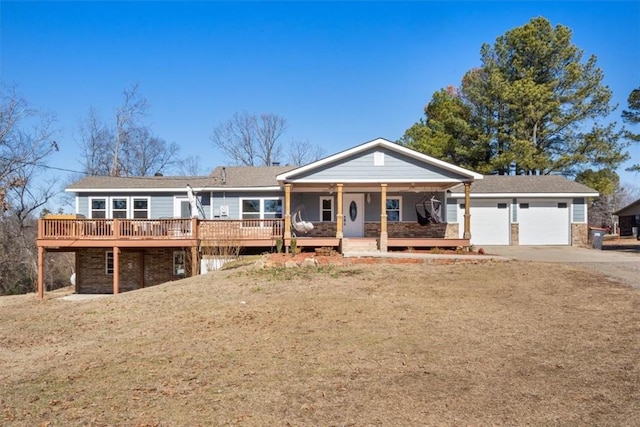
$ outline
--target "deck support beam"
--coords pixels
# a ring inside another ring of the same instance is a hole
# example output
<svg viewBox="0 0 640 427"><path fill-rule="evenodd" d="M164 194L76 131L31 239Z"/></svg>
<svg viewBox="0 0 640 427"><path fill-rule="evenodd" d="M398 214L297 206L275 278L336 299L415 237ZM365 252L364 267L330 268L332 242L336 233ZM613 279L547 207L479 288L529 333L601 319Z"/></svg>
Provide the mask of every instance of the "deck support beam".
<svg viewBox="0 0 640 427"><path fill-rule="evenodd" d="M380 223L380 235L379 250L382 252L387 252L388 248L388 242L387 219L386 207L387 189L387 184L381 182L381 203L380 210L381 208Z"/></svg>
<svg viewBox="0 0 640 427"><path fill-rule="evenodd" d="M199 275L199 266L198 247L196 246L192 246L191 249L191 277L195 277L195 276Z"/></svg>
<svg viewBox="0 0 640 427"><path fill-rule="evenodd" d="M343 184L337 184L337 204L336 227L336 238L341 239L343 238L343 225L344 221L343 206Z"/></svg>
<svg viewBox="0 0 640 427"><path fill-rule="evenodd" d="M471 239L470 220L471 215L470 214L470 190L471 182L464 182L465 199L465 203L464 224L464 228L463 239Z"/></svg>
<svg viewBox="0 0 640 427"><path fill-rule="evenodd" d="M116 295L119 293L119 283L120 279L119 274L120 248L114 245L113 250L113 294Z"/></svg>
<svg viewBox="0 0 640 427"><path fill-rule="evenodd" d="M44 248L40 246L38 248L37 260L38 258L38 267L37 284L38 298L42 300L44 297Z"/></svg>

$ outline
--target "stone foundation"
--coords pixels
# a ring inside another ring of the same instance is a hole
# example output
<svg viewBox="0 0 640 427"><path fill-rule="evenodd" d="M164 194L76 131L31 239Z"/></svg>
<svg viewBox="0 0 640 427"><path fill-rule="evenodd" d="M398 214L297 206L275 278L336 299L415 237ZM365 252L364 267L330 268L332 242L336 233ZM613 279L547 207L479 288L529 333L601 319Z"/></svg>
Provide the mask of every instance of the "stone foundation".
<svg viewBox="0 0 640 427"><path fill-rule="evenodd" d="M588 224L582 223L571 223L571 245L579 247L589 247L589 229Z"/></svg>
<svg viewBox="0 0 640 427"><path fill-rule="evenodd" d="M515 246L519 245L519 224L517 223L512 223L510 229L511 234L510 235L510 245Z"/></svg>

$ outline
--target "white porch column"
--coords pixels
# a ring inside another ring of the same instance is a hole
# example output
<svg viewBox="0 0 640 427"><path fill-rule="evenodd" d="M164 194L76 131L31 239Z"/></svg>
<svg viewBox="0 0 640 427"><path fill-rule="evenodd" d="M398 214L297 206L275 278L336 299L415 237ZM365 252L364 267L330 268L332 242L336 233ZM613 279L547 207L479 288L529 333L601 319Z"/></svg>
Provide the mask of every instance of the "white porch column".
<svg viewBox="0 0 640 427"><path fill-rule="evenodd" d="M380 231L380 237L379 250L382 252L387 252L388 248L388 238L387 223L386 204L387 188L387 184L381 183L381 200Z"/></svg>
<svg viewBox="0 0 640 427"><path fill-rule="evenodd" d="M471 239L470 220L470 189L471 183L465 181L464 185L465 195L465 205L464 224L464 228L463 239Z"/></svg>

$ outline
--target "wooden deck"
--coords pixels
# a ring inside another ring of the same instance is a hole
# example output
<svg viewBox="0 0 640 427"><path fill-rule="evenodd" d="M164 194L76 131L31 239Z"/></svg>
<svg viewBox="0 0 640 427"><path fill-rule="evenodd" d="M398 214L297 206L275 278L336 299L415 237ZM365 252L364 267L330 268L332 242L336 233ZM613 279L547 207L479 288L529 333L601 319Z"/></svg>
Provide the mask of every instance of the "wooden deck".
<svg viewBox="0 0 640 427"><path fill-rule="evenodd" d="M38 220L38 231L37 246L52 250L98 247L189 247L210 246L269 247L275 246L278 239L282 239L285 246L291 246L291 239L284 239L284 219L226 220L175 219L77 219L43 218ZM463 247L471 245L468 239L423 238L417 237L406 238L388 237L388 247ZM297 247L341 247L341 239L331 236L315 236L313 237L296 237Z"/></svg>
<svg viewBox="0 0 640 427"><path fill-rule="evenodd" d="M37 244L41 247L55 248L106 247L114 246L127 247L191 247L200 245L213 246L217 244L247 246L272 246L278 238L283 238L284 221L280 219L264 220L220 220L174 219L131 220L125 219L48 219L39 219Z"/></svg>

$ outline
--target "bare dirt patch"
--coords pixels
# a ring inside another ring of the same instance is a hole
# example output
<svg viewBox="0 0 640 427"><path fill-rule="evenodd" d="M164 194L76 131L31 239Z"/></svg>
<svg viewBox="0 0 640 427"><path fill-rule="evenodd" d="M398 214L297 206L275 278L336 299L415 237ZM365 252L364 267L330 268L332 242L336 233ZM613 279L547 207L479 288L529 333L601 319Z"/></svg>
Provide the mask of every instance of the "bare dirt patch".
<svg viewBox="0 0 640 427"><path fill-rule="evenodd" d="M62 300L52 293L41 303L33 295L1 298L2 330L0 341L0 424L21 426L126 425L134 426L233 425L324 425L636 425L640 411L640 293L587 270L554 264L506 262L452 265L420 264L363 264L309 268L237 268L98 300L74 302Z"/></svg>

